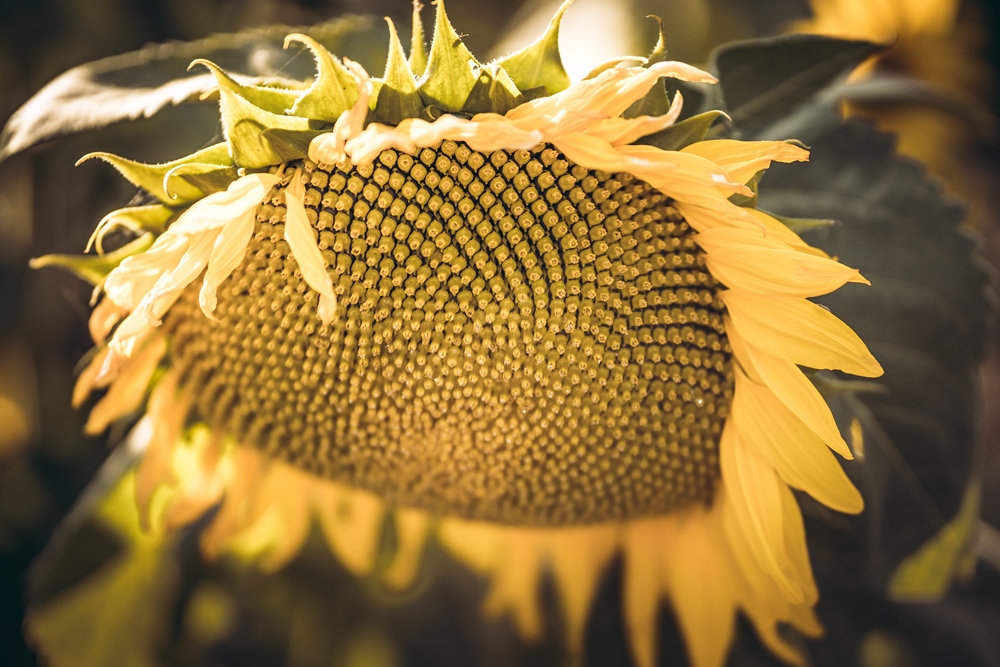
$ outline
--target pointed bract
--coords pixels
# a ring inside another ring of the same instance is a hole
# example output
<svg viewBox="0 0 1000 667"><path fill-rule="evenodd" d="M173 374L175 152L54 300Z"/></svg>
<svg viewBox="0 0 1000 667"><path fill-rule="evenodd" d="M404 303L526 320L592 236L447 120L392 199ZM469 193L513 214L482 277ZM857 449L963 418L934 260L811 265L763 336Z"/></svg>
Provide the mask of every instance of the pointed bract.
<svg viewBox="0 0 1000 667"><path fill-rule="evenodd" d="M389 27L390 41L385 72L375 100L374 113L375 120L391 125L396 125L404 119L418 117L424 106L416 81L408 63L392 19L385 17Z"/></svg>
<svg viewBox="0 0 1000 667"><path fill-rule="evenodd" d="M411 39L411 44L409 60L410 69L414 75L419 77L423 75L427 65L427 57L423 27L423 25L420 14L422 6L418 0L414 0L413 5Z"/></svg>
<svg viewBox="0 0 1000 667"><path fill-rule="evenodd" d="M152 165L137 162L108 153L98 152L87 154L78 161L77 165L93 158L99 158L114 166L125 178L135 185L147 191L162 202L169 204L181 204L199 199L207 193L188 183L177 186L172 194L164 190L164 179L170 171L182 165L198 163L212 165L229 166L233 164L225 143L220 143L201 150L180 159L165 163Z"/></svg>
<svg viewBox="0 0 1000 667"><path fill-rule="evenodd" d="M561 21L572 0L566 0L559 8L551 20L545 32L537 41L525 48L496 61L508 74L519 90L523 91L543 86L548 94L552 95L569 87L570 79L563 66L559 51L558 38Z"/></svg>
<svg viewBox="0 0 1000 667"><path fill-rule="evenodd" d="M494 113L503 115L526 100L504 69L496 65L486 65L479 69L476 83L465 102L462 111L469 113Z"/></svg>
<svg viewBox="0 0 1000 667"><path fill-rule="evenodd" d="M313 84L296 102L288 111L293 115L320 121L334 122L341 114L352 106L357 98L357 92L353 77L344 66L318 42L312 38L302 34L292 34L287 37L285 43L286 48L291 43L297 42L305 45L313 52L317 66L317 75Z"/></svg>
<svg viewBox="0 0 1000 667"><path fill-rule="evenodd" d="M252 104L238 95L226 89L221 89L221 112L223 127L230 150L230 154L237 165L247 168L261 168L281 163L283 158L262 135L265 130L274 129L297 131L307 131L312 129L309 119L292 116L280 116L266 111Z"/></svg>
<svg viewBox="0 0 1000 667"><path fill-rule="evenodd" d="M206 67L215 77L219 87L227 89L249 101L253 104L272 113L281 114L288 108L295 104L296 100L304 93L300 90L295 90L273 87L246 85L239 83L215 63L204 59L196 59L189 66L189 70L199 65Z"/></svg>
<svg viewBox="0 0 1000 667"><path fill-rule="evenodd" d="M443 0L438 0L434 36L425 73L419 84L419 90L426 105L434 104L448 111L457 111L462 108L477 80L474 68L479 63L464 44L446 16Z"/></svg>

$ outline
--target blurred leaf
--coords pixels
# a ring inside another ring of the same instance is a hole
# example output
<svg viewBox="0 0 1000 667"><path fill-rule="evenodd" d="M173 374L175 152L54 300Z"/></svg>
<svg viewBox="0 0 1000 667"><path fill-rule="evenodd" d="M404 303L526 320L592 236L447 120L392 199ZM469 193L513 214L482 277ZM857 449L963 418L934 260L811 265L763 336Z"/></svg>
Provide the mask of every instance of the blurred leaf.
<svg viewBox="0 0 1000 667"><path fill-rule="evenodd" d="M865 462L845 465L865 497L866 509L860 516L839 518L846 530L832 532L814 524L816 556L840 576L861 581L883 593L891 575L902 562L936 534L958 512L973 469L979 403L977 369L984 355L988 320L993 316L986 297L987 275L973 260L977 244L961 232L964 209L943 197L939 187L928 180L920 165L896 155L892 139L865 122L850 122L814 127L811 135L799 136L812 144L811 161L801 165L774 165L760 184L760 207L792 217L834 218L842 223L805 232L805 239L865 274L872 286L851 284L819 300L859 333L886 371L877 381L888 389L885 393L847 394L828 399L845 432L852 419L860 420L865 440Z"/></svg>
<svg viewBox="0 0 1000 667"><path fill-rule="evenodd" d="M29 611L26 617L26 632L48 664L55 667L153 667L161 664L158 655L162 642L167 639L168 625L177 576L162 527L145 533L140 530L135 500L134 472L129 472L97 508L96 519L124 540L123 550L96 572L73 588Z"/></svg>
<svg viewBox="0 0 1000 667"><path fill-rule="evenodd" d="M868 42L844 40L815 35L797 34L728 44L718 49L712 55L711 70L717 74L724 107L735 124L745 130L757 128L788 113L822 89L846 75L867 58L879 50L879 46Z"/></svg>
<svg viewBox="0 0 1000 667"><path fill-rule="evenodd" d="M806 218L798 218L780 215L765 211L770 215L781 222L793 231L800 235L804 232L831 226L837 224L837 220Z"/></svg>
<svg viewBox="0 0 1000 667"><path fill-rule="evenodd" d="M231 74L233 79L241 85L284 82L307 79L313 75L312 62L281 50L286 34L297 32L311 36L324 46L339 53L351 55L368 67L380 67L385 58L374 32L383 30L367 17L351 16L308 27L272 26L213 36L192 42L163 44L81 65L64 73L43 87L9 119L0 136L0 160L44 142L78 132L98 129L117 122L151 116L167 106L198 101L202 95L216 88L217 82L212 74L192 74L186 70L193 59L208 58Z"/></svg>
<svg viewBox="0 0 1000 667"><path fill-rule="evenodd" d="M975 563L974 551L976 539L981 494L978 482L974 482L969 485L957 516L944 527L915 553L904 560L893 574L889 582L888 592L891 599L902 602L934 602L943 598L955 578L967 579Z"/></svg>
<svg viewBox="0 0 1000 667"><path fill-rule="evenodd" d="M505 70L519 90L523 91L543 86L548 94L552 95L570 86L570 79L563 66L559 50L559 30L564 13L571 3L567 0L559 8L551 20L545 32L537 41L521 50L500 59L496 63Z"/></svg>
<svg viewBox="0 0 1000 667"><path fill-rule="evenodd" d="M727 115L720 111L708 111L675 124L659 132L641 138L635 143L655 146L665 150L679 150L691 144L703 140L716 119L723 117Z"/></svg>

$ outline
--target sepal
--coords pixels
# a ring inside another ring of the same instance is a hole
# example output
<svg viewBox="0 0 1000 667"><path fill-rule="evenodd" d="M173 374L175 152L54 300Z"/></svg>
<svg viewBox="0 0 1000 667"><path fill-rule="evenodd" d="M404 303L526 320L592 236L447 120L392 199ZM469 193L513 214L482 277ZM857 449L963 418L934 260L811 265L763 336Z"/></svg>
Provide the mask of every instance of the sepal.
<svg viewBox="0 0 1000 667"><path fill-rule="evenodd" d="M185 165L197 164L221 167L231 167L233 163L226 144L219 143L191 154L183 158L166 163L150 165L127 159L108 153L99 152L87 154L78 161L77 165L94 158L102 159L116 168L128 181L147 191L163 203L174 205L186 203L200 199L208 193L185 180L174 185L172 193L168 193L164 186L167 174L178 167Z"/></svg>
<svg viewBox="0 0 1000 667"><path fill-rule="evenodd" d="M448 111L460 111L477 81L475 68L480 64L464 44L446 16L443 0L438 0L437 7L434 37L428 62L424 75L419 84L419 90L425 104L438 106Z"/></svg>
<svg viewBox="0 0 1000 667"><path fill-rule="evenodd" d="M419 116L424 106L416 81L408 63L393 22L386 16L389 29L390 41L386 68L377 93L373 110L374 120L390 125L396 125L404 119Z"/></svg>
<svg viewBox="0 0 1000 667"><path fill-rule="evenodd" d="M548 95L552 95L569 87L570 79L563 66L559 51L558 38L561 21L572 0L566 0L559 8L551 20L545 32L536 42L521 50L497 60L495 64L502 67L519 90L523 91L543 86Z"/></svg>
<svg viewBox="0 0 1000 667"><path fill-rule="evenodd" d="M357 99L357 90L355 80L345 66L340 62L324 47L311 37L300 34L290 34L285 41L285 47L294 42L302 43L311 50L316 60L317 72L314 83L296 102L288 111L293 115L320 121L335 122L341 114L352 106Z"/></svg>
<svg viewBox="0 0 1000 667"><path fill-rule="evenodd" d="M279 130L295 132L302 132L321 129L308 119L295 116L284 116L267 112L227 89L221 89L221 113L223 126L232 158L238 166L249 168L261 168L282 163L284 158L264 135L265 130Z"/></svg>

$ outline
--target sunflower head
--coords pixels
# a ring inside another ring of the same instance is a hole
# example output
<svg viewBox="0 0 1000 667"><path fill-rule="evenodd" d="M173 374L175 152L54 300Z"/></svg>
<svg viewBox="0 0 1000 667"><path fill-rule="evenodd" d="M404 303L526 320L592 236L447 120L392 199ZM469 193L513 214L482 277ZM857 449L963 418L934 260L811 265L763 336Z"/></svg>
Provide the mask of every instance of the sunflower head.
<svg viewBox="0 0 1000 667"><path fill-rule="evenodd" d="M629 574L625 607L637 662L650 665L655 653L650 627L661 595L671 599L698 667L718 664L725 656L736 608L746 611L771 649L792 662L799 656L776 635L776 623L789 622L807 634L822 631L811 611L816 599L794 487L841 511L860 512L861 500L830 450L852 457L826 405L801 369L836 369L871 377L882 371L858 337L831 313L807 300L864 278L805 243L777 218L755 208L755 183L772 161L805 161L809 153L796 143L709 140L679 119L682 97L666 98L663 76L711 84L712 75L665 58L662 39L649 57L608 63L572 85L562 68L556 43L564 5L538 42L515 54L482 65L462 44L439 1L433 44L425 56L418 12L408 59L392 25L386 71L375 80L356 62L338 59L305 34L288 36L314 52L318 75L305 87L243 84L205 60L217 82L226 141L173 162L152 166L98 153L160 203L114 211L93 235L102 265L91 326L98 349L78 383L76 399L107 385L86 426L93 433L144 404L155 433L137 472L136 493L144 509L160 483L178 483L166 521L181 526L223 499L203 545L216 554L277 507L284 531L267 544L272 568L294 556L315 513L338 555L356 572L368 571L385 507L394 513L401 546L388 580L398 586L412 578L431 516L444 546L495 581L486 610L512 614L526 637L540 632L533 587L545 562L553 565L567 615L571 646L578 648L595 580L617 549L624 552ZM197 424L201 465L177 479L172 461L189 426ZM104 253L106 232L122 225L140 233L132 244Z"/></svg>

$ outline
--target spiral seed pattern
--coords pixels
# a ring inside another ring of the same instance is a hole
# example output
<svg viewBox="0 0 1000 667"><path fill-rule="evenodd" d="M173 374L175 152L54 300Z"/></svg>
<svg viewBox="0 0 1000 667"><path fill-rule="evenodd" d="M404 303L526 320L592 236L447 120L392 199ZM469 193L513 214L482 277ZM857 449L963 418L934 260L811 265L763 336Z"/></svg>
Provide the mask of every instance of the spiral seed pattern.
<svg viewBox="0 0 1000 667"><path fill-rule="evenodd" d="M630 175L595 172L573 164L552 147L481 155L460 143L448 142L413 156L385 150L372 165L299 165L308 181L304 203L340 302L334 322L323 327L316 314L318 295L306 285L283 237L284 193L277 187L261 206L244 262L220 288L216 323L201 315L193 287L167 316L174 365L181 368L205 420L242 441L317 474L376 492L391 502L469 518L532 525L565 525L634 518L710 501L719 476L717 443L733 392L731 359L716 282L709 274L688 226L666 196Z"/></svg>

